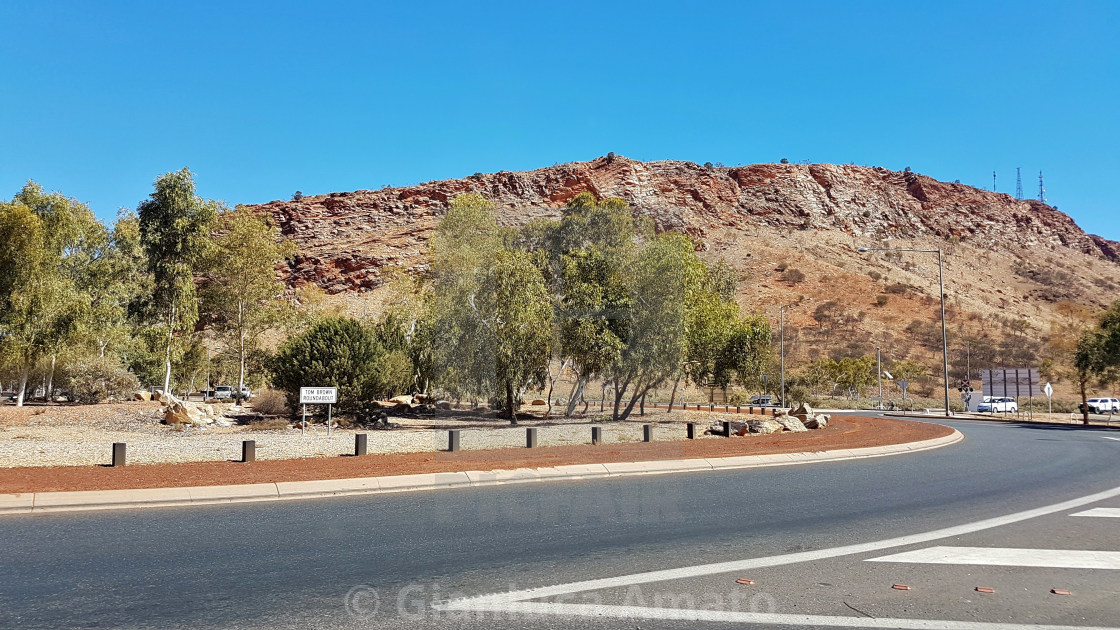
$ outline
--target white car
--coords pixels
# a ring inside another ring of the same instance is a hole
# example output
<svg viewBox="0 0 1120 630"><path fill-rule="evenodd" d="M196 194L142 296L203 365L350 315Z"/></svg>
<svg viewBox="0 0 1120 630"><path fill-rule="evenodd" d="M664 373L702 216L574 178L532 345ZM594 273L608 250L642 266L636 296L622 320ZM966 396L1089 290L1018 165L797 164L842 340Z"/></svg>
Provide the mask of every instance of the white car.
<svg viewBox="0 0 1120 630"><path fill-rule="evenodd" d="M984 400L977 407L977 412L998 413L1018 413L1018 408L1017 403L1014 398L1006 397L984 397Z"/></svg>
<svg viewBox="0 0 1120 630"><path fill-rule="evenodd" d="M1108 414L1120 412L1120 400L1113 398L1089 398L1086 404L1090 413L1101 414ZM1079 409L1082 407L1079 404Z"/></svg>

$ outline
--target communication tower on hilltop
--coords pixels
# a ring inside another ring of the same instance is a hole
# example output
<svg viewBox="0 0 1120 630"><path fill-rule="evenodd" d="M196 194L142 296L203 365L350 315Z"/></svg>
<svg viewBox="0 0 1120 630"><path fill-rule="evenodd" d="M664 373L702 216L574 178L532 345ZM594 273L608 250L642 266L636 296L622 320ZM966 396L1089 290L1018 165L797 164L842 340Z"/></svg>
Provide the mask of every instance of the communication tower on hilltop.
<svg viewBox="0 0 1120 630"><path fill-rule="evenodd" d="M1039 189L1038 200L1043 203L1046 203L1045 188L1044 189L1043 174L1041 170L1039 173Z"/></svg>
<svg viewBox="0 0 1120 630"><path fill-rule="evenodd" d="M1016 167L1016 190L1015 197L1018 201L1023 199L1023 193L1020 169L1020 167Z"/></svg>
<svg viewBox="0 0 1120 630"><path fill-rule="evenodd" d="M996 190L996 186L997 176L996 171L993 171L993 182L992 191L995 192Z"/></svg>

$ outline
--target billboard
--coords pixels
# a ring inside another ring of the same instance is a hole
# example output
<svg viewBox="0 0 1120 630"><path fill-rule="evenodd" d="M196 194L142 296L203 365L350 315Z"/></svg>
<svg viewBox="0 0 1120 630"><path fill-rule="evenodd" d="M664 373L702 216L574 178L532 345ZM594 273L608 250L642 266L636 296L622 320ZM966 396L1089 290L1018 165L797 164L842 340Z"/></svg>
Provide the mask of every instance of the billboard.
<svg viewBox="0 0 1120 630"><path fill-rule="evenodd" d="M999 397L1029 397L1045 395L1043 389L1044 384L1040 380L1038 368L1013 368L1011 369L999 369L985 370L981 371L982 389L983 395Z"/></svg>

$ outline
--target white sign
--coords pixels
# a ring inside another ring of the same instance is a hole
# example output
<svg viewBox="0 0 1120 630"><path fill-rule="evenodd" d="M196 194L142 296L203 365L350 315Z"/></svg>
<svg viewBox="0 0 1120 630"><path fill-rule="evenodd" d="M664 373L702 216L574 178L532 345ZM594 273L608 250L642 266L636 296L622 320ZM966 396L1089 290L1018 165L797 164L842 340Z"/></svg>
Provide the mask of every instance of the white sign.
<svg viewBox="0 0 1120 630"><path fill-rule="evenodd" d="M1048 398L1052 397L1053 392L1053 388L1051 384L1047 382L1044 387L1043 390L1046 395Z"/></svg>
<svg viewBox="0 0 1120 630"><path fill-rule="evenodd" d="M301 387L300 392L300 404L336 404L337 400L337 388L329 387L322 387L318 388L310 387Z"/></svg>

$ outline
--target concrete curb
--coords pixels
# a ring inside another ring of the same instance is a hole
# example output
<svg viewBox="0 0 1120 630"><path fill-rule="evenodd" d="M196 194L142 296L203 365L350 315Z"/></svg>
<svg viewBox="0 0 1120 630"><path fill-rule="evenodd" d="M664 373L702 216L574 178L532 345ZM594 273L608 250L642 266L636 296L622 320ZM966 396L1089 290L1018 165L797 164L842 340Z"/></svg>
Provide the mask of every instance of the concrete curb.
<svg viewBox="0 0 1120 630"><path fill-rule="evenodd" d="M954 444L965 438L955 429L952 434L940 438L886 446L826 451L698 459L570 465L543 468L420 474L363 478L195 487L0 494L0 515L73 511L195 505L299 499L542 482L558 480L576 480L643 475L739 469L827 462L885 456L922 451Z"/></svg>

